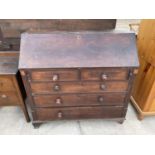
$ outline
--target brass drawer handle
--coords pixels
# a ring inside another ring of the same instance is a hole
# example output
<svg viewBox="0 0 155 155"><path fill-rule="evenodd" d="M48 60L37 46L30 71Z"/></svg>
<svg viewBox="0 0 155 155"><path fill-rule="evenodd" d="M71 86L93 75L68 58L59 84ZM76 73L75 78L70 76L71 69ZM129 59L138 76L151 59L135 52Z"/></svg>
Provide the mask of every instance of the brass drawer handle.
<svg viewBox="0 0 155 155"><path fill-rule="evenodd" d="M62 99L61 98L57 98L55 103L59 105L62 104Z"/></svg>
<svg viewBox="0 0 155 155"><path fill-rule="evenodd" d="M108 78L108 76L107 75L103 73L101 76L102 81L103 80L107 80Z"/></svg>
<svg viewBox="0 0 155 155"><path fill-rule="evenodd" d="M58 85L54 85L54 91L59 91L60 90L60 86Z"/></svg>
<svg viewBox="0 0 155 155"><path fill-rule="evenodd" d="M8 96L4 94L0 96L2 97L0 98L6 99L7 97Z"/></svg>
<svg viewBox="0 0 155 155"><path fill-rule="evenodd" d="M101 90L105 90L106 89L106 85L105 84L101 84L100 87Z"/></svg>
<svg viewBox="0 0 155 155"><path fill-rule="evenodd" d="M62 112L58 112L57 116L58 118L62 118L63 117Z"/></svg>
<svg viewBox="0 0 155 155"><path fill-rule="evenodd" d="M54 74L52 78L53 81L58 81L59 78L58 74Z"/></svg>
<svg viewBox="0 0 155 155"><path fill-rule="evenodd" d="M98 100L100 103L104 102L104 99L101 95L100 97L99 95Z"/></svg>

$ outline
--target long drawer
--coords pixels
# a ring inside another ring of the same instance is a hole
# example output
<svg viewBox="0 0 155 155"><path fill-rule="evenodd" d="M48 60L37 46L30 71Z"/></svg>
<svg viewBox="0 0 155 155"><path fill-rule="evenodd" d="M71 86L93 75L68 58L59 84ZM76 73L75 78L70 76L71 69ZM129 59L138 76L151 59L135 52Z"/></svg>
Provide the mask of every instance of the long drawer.
<svg viewBox="0 0 155 155"><path fill-rule="evenodd" d="M123 106L124 101L125 97L125 93L101 93L97 94L73 94L61 95L63 94L57 95L37 95L33 97L35 106L38 107L55 107L72 106L80 106L97 105L112 105Z"/></svg>
<svg viewBox="0 0 155 155"><path fill-rule="evenodd" d="M118 107L110 106L104 107L106 106L97 106L95 107L76 107L58 108L37 108L35 109L36 121L44 121L60 119L72 119L89 118L121 118L123 113L123 107Z"/></svg>
<svg viewBox="0 0 155 155"><path fill-rule="evenodd" d="M30 83L32 91L32 93L53 93L51 94L58 93L92 93L99 92L97 93L106 92L123 92L127 90L128 85L128 81L108 81L106 82L63 82L65 83L61 82L57 83L45 82L40 83L34 82L36 83Z"/></svg>

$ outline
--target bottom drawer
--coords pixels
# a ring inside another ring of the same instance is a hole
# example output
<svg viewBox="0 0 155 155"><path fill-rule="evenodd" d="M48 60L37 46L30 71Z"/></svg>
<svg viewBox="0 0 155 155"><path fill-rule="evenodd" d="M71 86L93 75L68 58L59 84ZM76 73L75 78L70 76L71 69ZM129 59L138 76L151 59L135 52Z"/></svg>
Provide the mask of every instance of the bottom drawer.
<svg viewBox="0 0 155 155"><path fill-rule="evenodd" d="M106 106L108 107L101 106L97 106L95 107L78 107L60 108L39 108L35 109L35 112L37 120L33 120L36 121L45 121L59 119L74 119L91 118L118 118L122 117L123 111L124 108L122 107Z"/></svg>
<svg viewBox="0 0 155 155"><path fill-rule="evenodd" d="M1 92L0 93L0 106L11 105L16 105L20 102L18 100L17 93L15 92L3 92L5 93Z"/></svg>

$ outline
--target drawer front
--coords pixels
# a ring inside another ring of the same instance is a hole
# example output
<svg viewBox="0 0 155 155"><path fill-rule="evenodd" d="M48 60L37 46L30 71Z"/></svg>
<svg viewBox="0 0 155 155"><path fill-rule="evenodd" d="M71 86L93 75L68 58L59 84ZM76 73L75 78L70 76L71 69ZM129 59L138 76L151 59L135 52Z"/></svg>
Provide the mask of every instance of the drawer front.
<svg viewBox="0 0 155 155"><path fill-rule="evenodd" d="M54 107L71 106L77 106L100 105L118 105L123 106L125 95L125 93L104 93L100 94L82 94L64 95L41 95L35 96L33 97L35 106L38 107Z"/></svg>
<svg viewBox="0 0 155 155"><path fill-rule="evenodd" d="M83 69L81 72L81 79L84 80L124 80L128 79L128 69L112 69L104 68L102 69Z"/></svg>
<svg viewBox="0 0 155 155"><path fill-rule="evenodd" d="M0 91L14 91L15 89L13 84L13 80L11 78L7 77L0 77Z"/></svg>
<svg viewBox="0 0 155 155"><path fill-rule="evenodd" d="M34 81L77 81L79 78L78 70L52 70L48 71L33 71L31 74L31 79Z"/></svg>
<svg viewBox="0 0 155 155"><path fill-rule="evenodd" d="M57 108L36 108L35 110L36 118L38 119L33 121L43 121L59 119L71 119L94 118L118 118L122 117L123 111L123 107L119 107L111 106L107 107L101 106L98 106L94 107L79 107Z"/></svg>
<svg viewBox="0 0 155 155"><path fill-rule="evenodd" d="M6 92L4 93L0 92L0 105L4 105L2 106L7 105L17 105L19 102L17 95L15 92Z"/></svg>
<svg viewBox="0 0 155 155"><path fill-rule="evenodd" d="M42 83L31 83L31 88L33 93L50 93L54 94L61 93L85 93L108 92L123 92L127 90L128 85L128 81L114 81L108 82L109 81L105 82L75 82L57 83L48 83L50 82Z"/></svg>

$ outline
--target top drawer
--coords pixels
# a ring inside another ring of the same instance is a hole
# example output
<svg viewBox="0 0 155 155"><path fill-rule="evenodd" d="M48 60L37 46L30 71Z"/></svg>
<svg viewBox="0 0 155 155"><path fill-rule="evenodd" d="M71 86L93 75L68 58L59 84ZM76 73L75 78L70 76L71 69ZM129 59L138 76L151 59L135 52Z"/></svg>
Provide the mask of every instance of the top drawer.
<svg viewBox="0 0 155 155"><path fill-rule="evenodd" d="M77 81L79 76L78 77L79 73L78 75L78 70L51 70L47 71L32 71L31 75L31 79L34 81L54 81L52 82L61 81Z"/></svg>
<svg viewBox="0 0 155 155"><path fill-rule="evenodd" d="M81 79L84 80L98 80L96 81L101 80L101 81L104 80L127 80L128 78L128 71L129 73L128 69L122 68L118 69L120 68L115 69L111 68L99 68L95 69L83 69L81 72Z"/></svg>

